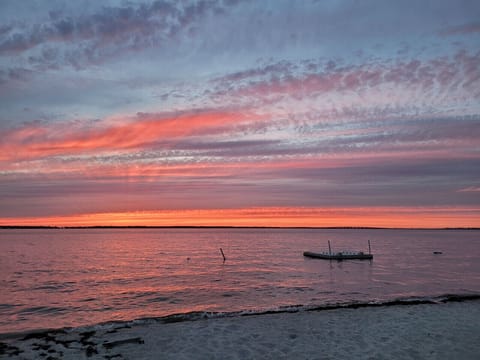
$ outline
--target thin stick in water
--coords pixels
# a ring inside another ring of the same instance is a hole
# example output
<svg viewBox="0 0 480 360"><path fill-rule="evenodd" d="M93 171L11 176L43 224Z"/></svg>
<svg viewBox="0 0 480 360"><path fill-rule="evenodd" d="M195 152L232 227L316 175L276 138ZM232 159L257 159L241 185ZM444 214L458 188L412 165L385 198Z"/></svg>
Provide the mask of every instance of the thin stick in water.
<svg viewBox="0 0 480 360"><path fill-rule="evenodd" d="M226 258L222 249L223 248L220 248L220 252L221 252L223 258L223 262L227 261L226 260Z"/></svg>

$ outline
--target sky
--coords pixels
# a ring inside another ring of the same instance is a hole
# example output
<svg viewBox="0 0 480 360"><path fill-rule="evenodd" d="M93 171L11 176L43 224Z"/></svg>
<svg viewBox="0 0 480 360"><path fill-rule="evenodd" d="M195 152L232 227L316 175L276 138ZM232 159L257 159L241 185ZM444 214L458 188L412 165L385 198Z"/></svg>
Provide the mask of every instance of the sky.
<svg viewBox="0 0 480 360"><path fill-rule="evenodd" d="M0 225L216 225L253 226L480 227L480 2L475 0L337 1L240 0L130 1L33 1L1 0L0 5Z"/></svg>

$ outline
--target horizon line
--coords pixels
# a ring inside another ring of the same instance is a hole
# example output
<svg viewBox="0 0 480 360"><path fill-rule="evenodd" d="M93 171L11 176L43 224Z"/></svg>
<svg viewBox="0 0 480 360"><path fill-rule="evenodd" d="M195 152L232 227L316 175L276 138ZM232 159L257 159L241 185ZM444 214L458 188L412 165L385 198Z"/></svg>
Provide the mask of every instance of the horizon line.
<svg viewBox="0 0 480 360"><path fill-rule="evenodd" d="M480 227L387 227L365 226L252 226L218 225L113 225L69 226L45 225L0 225L0 229L190 229L271 229L361 229L384 230L480 230Z"/></svg>

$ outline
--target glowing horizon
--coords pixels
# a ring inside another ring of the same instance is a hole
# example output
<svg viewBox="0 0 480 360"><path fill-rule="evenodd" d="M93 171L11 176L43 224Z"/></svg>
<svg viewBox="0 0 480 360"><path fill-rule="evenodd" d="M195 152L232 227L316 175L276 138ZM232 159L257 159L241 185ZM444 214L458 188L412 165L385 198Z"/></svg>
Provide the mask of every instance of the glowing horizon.
<svg viewBox="0 0 480 360"><path fill-rule="evenodd" d="M462 228L467 228L476 223L479 208L470 208L456 209L458 216L451 218L452 210L448 208L434 208L422 209L400 208L257 208L244 208L240 209L204 209L160 211L144 211L109 213L83 214L53 217L0 219L0 226L51 226L66 227L77 226L81 227L96 226L202 226L265 227L373 227L396 228L445 228L445 218L449 218L449 227Z"/></svg>

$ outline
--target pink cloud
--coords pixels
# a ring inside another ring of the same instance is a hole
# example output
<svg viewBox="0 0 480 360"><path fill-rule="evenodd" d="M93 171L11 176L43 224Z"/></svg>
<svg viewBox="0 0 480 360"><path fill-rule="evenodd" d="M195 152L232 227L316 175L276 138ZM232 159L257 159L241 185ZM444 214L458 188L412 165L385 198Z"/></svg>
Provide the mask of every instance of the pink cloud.
<svg viewBox="0 0 480 360"><path fill-rule="evenodd" d="M321 95L339 92L363 92L386 85L390 87L415 89L420 88L425 91L431 90L437 93L458 93L460 87L469 92L470 96L476 98L480 96L478 89L480 78L480 52L472 54L460 50L453 58L441 57L423 61L417 60L390 62L373 62L356 66L325 68L325 72L304 72L293 76L291 72L280 77L269 77L265 67L258 71L244 71L242 80L247 80L249 74L253 74L251 80L238 83L236 77L232 79L228 75L218 81L219 87L215 96L258 98L269 98L281 95L297 98L314 97ZM262 76L258 78L259 72ZM230 89L227 91L221 88Z"/></svg>
<svg viewBox="0 0 480 360"><path fill-rule="evenodd" d="M243 112L235 113L231 112L211 111L176 115L154 114L140 114L134 118L117 118L94 128L81 129L74 127L70 124L53 125L29 124L17 129L5 131L0 142L0 160L27 159L58 155L72 155L104 150L112 151L116 150L148 147L157 142L167 141L195 135L210 135L225 132L233 128L245 126L249 123L258 120L257 116Z"/></svg>
<svg viewBox="0 0 480 360"><path fill-rule="evenodd" d="M464 35L469 34L476 33L480 32L480 23L476 22L478 23L472 23L464 24L457 26L450 27L440 32L441 35L443 36Z"/></svg>
<svg viewBox="0 0 480 360"><path fill-rule="evenodd" d="M472 186L468 187L457 190L457 192L480 192L480 186Z"/></svg>

